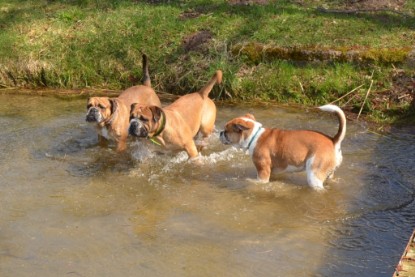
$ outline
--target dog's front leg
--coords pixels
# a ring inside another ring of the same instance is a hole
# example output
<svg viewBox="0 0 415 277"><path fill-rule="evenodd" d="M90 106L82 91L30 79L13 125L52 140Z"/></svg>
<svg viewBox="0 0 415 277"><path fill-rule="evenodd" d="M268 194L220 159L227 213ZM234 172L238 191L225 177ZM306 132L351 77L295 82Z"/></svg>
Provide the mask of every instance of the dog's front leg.
<svg viewBox="0 0 415 277"><path fill-rule="evenodd" d="M108 140L103 136L99 134L98 135L98 145L101 147L107 147L108 145Z"/></svg>
<svg viewBox="0 0 415 277"><path fill-rule="evenodd" d="M269 159L263 159L263 158L258 161L254 162L255 166L257 170L257 176L258 180L264 183L268 183L270 178L271 172L271 160Z"/></svg>
<svg viewBox="0 0 415 277"><path fill-rule="evenodd" d="M119 152L123 152L126 148L126 142L127 138L123 137L121 137L117 139L117 146L116 151Z"/></svg>
<svg viewBox="0 0 415 277"><path fill-rule="evenodd" d="M195 144L193 140L184 145L184 147L189 157L189 159L194 158L198 156L198 152Z"/></svg>

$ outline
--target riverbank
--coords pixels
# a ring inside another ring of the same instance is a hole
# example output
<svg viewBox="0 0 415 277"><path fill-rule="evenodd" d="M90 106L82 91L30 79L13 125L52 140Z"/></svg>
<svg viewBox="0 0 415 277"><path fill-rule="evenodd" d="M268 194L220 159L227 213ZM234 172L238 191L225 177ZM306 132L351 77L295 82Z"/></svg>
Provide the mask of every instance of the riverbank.
<svg viewBox="0 0 415 277"><path fill-rule="evenodd" d="M181 95L201 88L217 68L224 70L224 83L214 89L212 95L216 100L238 102L267 102L312 107L334 101L344 109L372 121L384 124L414 124L415 73L412 50L415 43L415 5L409 1L359 1L355 3L328 1L170 1L90 1L86 0L68 1L17 1L0 1L0 87L10 88L60 91L58 97L65 94L82 96L87 93L109 94L137 84L141 78L141 53L145 52L150 57L150 73L156 91L176 95Z"/></svg>

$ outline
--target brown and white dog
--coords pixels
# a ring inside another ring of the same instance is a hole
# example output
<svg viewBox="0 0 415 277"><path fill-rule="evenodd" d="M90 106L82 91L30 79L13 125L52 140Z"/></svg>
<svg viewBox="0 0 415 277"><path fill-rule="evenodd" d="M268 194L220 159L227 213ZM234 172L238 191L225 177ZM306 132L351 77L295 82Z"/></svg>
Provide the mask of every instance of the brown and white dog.
<svg viewBox="0 0 415 277"><path fill-rule="evenodd" d="M150 105L161 106L160 100L153 89L151 87L151 83L148 71L147 59L146 55L143 55L143 85L139 85L131 87L122 92L117 98L101 97L89 97L87 104L87 110L86 121L95 124L97 131L100 145L109 139L115 140L117 144L117 151L122 151L126 149L126 143L128 136L129 121L131 105L134 103L138 103L141 105Z"/></svg>
<svg viewBox="0 0 415 277"><path fill-rule="evenodd" d="M326 105L318 108L323 111L332 112L336 113L339 120L339 128L337 133L333 138L317 131L303 130L288 130L264 128L261 123L257 122L254 117L250 114L230 120L225 126L225 130L220 133L220 139L223 144L230 144L248 150L255 166L257 170L257 176L260 181L265 182L269 182L271 172L276 173L289 172L306 171L308 184L315 189L323 189L323 183L328 178L332 178L335 170L341 164L342 160L341 144L345 136L346 130L346 118L342 110L338 107L334 105Z"/></svg>
<svg viewBox="0 0 415 277"><path fill-rule="evenodd" d="M131 135L137 137L148 138L162 145L168 149L177 150L185 150L190 158L194 158L198 156L198 151L195 144L194 138L199 131L205 137L209 136L213 131L216 118L216 107L214 103L208 96L213 87L217 83L221 83L222 77L222 71L218 70L207 84L200 91L182 96L171 104L163 108L155 106L148 106L137 104L132 106L129 131Z"/></svg>

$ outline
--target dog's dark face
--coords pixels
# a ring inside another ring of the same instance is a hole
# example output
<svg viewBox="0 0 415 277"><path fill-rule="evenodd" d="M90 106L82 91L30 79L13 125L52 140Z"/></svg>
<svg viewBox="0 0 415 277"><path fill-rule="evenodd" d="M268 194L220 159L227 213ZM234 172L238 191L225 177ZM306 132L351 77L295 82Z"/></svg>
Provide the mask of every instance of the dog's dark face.
<svg viewBox="0 0 415 277"><path fill-rule="evenodd" d="M94 123L98 123L98 124L104 121L110 117L114 111L115 109L115 102L114 100L107 97L92 97L88 99L87 106L87 110L86 121L89 122Z"/></svg>
<svg viewBox="0 0 415 277"><path fill-rule="evenodd" d="M228 145L233 145L237 146L242 144L252 133L256 123L253 115L249 114L242 117L235 118L226 123L224 130L220 132L220 139L223 144Z"/></svg>
<svg viewBox="0 0 415 277"><path fill-rule="evenodd" d="M130 115L130 119L129 134L136 137L148 137L155 133L160 125L160 121L162 112L161 108L154 106L141 106L137 104L132 104L131 109Z"/></svg>

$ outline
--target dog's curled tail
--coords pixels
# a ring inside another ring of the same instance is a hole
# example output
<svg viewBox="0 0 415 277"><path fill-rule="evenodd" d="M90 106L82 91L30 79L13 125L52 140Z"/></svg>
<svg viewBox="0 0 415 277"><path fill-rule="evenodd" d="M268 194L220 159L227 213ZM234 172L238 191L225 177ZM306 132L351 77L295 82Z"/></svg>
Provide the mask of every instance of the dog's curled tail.
<svg viewBox="0 0 415 277"><path fill-rule="evenodd" d="M148 69L148 63L147 56L146 54L142 54L142 72L143 70L142 84L146 86L151 87L151 81Z"/></svg>
<svg viewBox="0 0 415 277"><path fill-rule="evenodd" d="M222 72L221 70L217 70L210 80L199 92L202 96L204 98L208 97L209 94L213 87L216 83L220 84L222 81Z"/></svg>
<svg viewBox="0 0 415 277"><path fill-rule="evenodd" d="M346 133L346 117L344 113L338 106L330 104L319 107L320 110L328 112L335 112L339 120L339 128L337 134L333 137L333 141L334 145L336 145L340 146L340 145L344 138Z"/></svg>

